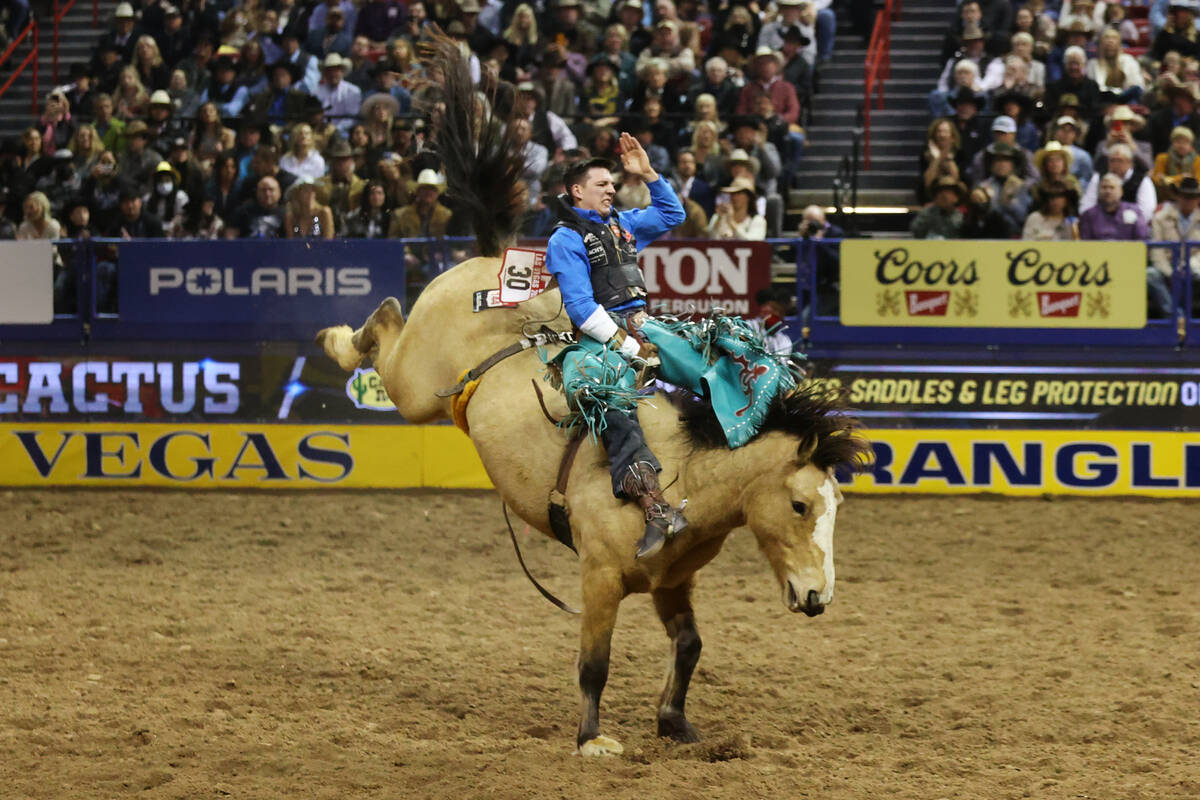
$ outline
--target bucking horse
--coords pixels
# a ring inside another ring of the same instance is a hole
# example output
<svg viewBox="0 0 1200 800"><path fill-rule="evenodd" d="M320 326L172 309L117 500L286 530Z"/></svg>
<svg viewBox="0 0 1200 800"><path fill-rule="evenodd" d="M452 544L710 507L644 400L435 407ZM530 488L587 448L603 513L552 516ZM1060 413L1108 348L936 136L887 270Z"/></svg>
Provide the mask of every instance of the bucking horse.
<svg viewBox="0 0 1200 800"><path fill-rule="evenodd" d="M635 560L635 544L645 528L642 510L613 496L603 446L586 436L573 459L562 459L569 438L554 418L568 414L567 400L544 383L545 360L561 348L572 327L554 287L516 306L474 310L475 293L497 285L501 254L528 206L521 175L525 158L510 126L500 124L493 97L478 97L454 42L437 36L425 54L440 66L433 125L451 196L471 217L481 255L454 266L433 280L416 301L407 320L395 298L386 298L357 330L344 325L321 330L316 341L346 371L372 362L387 393L407 422L420 424L453 417L468 434L504 504L533 528L562 541L552 521L551 499L569 514L570 543L578 552L582 592L581 633L578 671L582 707L576 745L583 756L621 754L620 742L600 733L599 704L609 671L611 639L620 602L630 594L649 592L671 644L671 664L657 710L657 734L683 743L700 738L685 714L685 699L702 648L691 601L695 573L717 555L733 529L748 526L776 576L786 608L815 617L834 597L833 535L841 494L834 471L861 468L869 459L869 447L840 396L806 383L773 404L759 433L746 445L730 450L712 410L696 398L681 400L660 392L640 403L639 416L648 444L661 461L666 498L676 507L686 502L689 527L649 559Z"/></svg>

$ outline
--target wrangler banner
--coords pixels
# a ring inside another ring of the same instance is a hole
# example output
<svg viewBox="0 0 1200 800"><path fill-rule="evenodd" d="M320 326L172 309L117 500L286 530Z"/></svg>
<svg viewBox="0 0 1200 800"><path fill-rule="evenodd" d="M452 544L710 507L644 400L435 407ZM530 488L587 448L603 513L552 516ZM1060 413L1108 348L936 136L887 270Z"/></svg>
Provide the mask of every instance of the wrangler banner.
<svg viewBox="0 0 1200 800"><path fill-rule="evenodd" d="M844 240L841 245L841 287L840 314L842 325L860 326L1111 328L1140 328L1146 325L1146 244L1138 242L1075 242Z"/></svg>

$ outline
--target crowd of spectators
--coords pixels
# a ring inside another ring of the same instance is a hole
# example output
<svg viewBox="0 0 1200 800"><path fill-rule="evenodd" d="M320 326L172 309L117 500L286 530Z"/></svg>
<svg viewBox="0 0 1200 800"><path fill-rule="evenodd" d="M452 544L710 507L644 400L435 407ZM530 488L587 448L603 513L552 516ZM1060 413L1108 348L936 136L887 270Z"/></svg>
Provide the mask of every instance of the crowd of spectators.
<svg viewBox="0 0 1200 800"><path fill-rule="evenodd" d="M0 143L0 237L366 238L470 235L445 196L440 160L428 137L428 96L437 80L418 59L419 44L435 24L457 41L481 93L505 117L511 108L525 144L530 207L525 234L545 236L553 225L546 194L560 190L565 162L586 155L614 155L619 131L630 131L643 143L655 168L674 183L689 213L677 236L760 239L781 229L788 186L803 156L804 116L812 98L814 70L832 54L835 20L830 0L776 0L768 5L674 0L365 0L133 0L119 3L89 62L71 65L67 82L46 94L42 112L20 136ZM619 174L618 208L646 205L649 191L637 178Z"/></svg>
<svg viewBox="0 0 1200 800"><path fill-rule="evenodd" d="M1017 238L1029 240L1081 240L1200 241L1200 165L1194 143L1200 131L1200 5L1197 0L1114 1L1028 0L1020 6L1007 0L961 0L945 35L941 56L945 67L929 98L932 118L919 159L918 196L928 204L914 216L910 229L915 238ZM1170 285L1176 250L1153 247L1147 271L1149 315L1164 318L1173 312ZM1199 247L1189 268L1200 279Z"/></svg>

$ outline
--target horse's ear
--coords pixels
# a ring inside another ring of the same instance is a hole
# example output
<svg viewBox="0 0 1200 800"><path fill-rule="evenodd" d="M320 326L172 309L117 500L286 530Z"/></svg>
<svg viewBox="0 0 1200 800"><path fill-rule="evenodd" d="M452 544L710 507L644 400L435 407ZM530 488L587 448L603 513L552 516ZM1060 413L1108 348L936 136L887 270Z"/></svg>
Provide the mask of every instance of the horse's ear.
<svg viewBox="0 0 1200 800"><path fill-rule="evenodd" d="M808 463L816 449L818 442L818 436L814 433L808 433L802 440L797 451L797 460L799 464L803 465Z"/></svg>

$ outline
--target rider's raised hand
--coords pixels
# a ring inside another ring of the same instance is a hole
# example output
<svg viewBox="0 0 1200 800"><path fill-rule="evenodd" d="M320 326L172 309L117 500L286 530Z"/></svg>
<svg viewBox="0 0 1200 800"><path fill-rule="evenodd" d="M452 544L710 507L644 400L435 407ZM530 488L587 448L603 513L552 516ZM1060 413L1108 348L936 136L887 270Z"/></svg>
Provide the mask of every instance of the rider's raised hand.
<svg viewBox="0 0 1200 800"><path fill-rule="evenodd" d="M643 180L649 183L658 179L658 174L650 164L648 156L639 141L629 133L622 133L618 145L624 173L641 176Z"/></svg>

